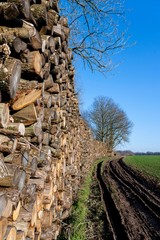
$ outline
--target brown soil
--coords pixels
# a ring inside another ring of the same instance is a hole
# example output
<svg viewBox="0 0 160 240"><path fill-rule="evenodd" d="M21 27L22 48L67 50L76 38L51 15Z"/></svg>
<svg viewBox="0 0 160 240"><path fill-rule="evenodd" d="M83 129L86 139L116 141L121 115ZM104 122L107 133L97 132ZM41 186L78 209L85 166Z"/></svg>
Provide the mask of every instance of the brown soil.
<svg viewBox="0 0 160 240"><path fill-rule="evenodd" d="M101 195L105 210L106 214L106 226L109 226L110 237L108 238L102 237L101 240L106 239L127 240L156 240L160 239L160 188L158 184L141 176L139 172L134 171L125 164L122 159L108 161L102 171L101 167L101 163L98 164L97 169L97 178L101 192Z"/></svg>

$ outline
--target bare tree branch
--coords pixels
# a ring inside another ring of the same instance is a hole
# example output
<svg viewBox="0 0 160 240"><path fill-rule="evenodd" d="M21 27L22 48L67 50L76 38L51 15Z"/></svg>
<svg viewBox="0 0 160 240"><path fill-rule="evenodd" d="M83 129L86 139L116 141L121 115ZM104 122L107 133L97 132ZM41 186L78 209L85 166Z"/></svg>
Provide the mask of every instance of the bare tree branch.
<svg viewBox="0 0 160 240"><path fill-rule="evenodd" d="M61 9L62 14L66 15L68 17L71 34L69 43L74 52L78 57L82 59L85 65L87 64L92 70L97 70L102 72L111 71L111 59L112 55L125 47L127 39L126 39L124 31L121 24L124 18L124 0L59 0L59 4Z"/></svg>

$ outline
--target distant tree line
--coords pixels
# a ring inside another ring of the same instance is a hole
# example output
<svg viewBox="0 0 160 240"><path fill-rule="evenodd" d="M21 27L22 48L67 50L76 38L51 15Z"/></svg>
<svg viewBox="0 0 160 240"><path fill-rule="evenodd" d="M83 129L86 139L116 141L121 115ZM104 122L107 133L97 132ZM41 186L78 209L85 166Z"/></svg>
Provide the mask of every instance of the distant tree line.
<svg viewBox="0 0 160 240"><path fill-rule="evenodd" d="M149 152L151 151L143 152L134 152L129 150L125 150L123 151L119 150L117 151L116 152L116 153L122 156L126 156L137 155L160 155L160 152Z"/></svg>
<svg viewBox="0 0 160 240"><path fill-rule="evenodd" d="M153 152L147 151L149 152L135 152L134 155L160 155L160 152Z"/></svg>

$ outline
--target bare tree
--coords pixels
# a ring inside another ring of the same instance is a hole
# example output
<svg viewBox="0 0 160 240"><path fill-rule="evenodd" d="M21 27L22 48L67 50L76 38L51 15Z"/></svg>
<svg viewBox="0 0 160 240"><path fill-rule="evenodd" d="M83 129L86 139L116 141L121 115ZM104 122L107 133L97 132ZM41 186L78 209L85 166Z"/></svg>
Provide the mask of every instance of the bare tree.
<svg viewBox="0 0 160 240"><path fill-rule="evenodd" d="M124 0L59 0L59 3L62 14L68 17L69 25L71 31L70 46L75 54L79 56L83 61L85 65L87 64L92 70L105 71L110 71L113 66L111 62L111 55L124 48L125 44L124 32L121 25L122 21L124 17Z"/></svg>
<svg viewBox="0 0 160 240"><path fill-rule="evenodd" d="M114 102L111 98L109 98L101 96L95 99L91 107L91 109L82 114L84 118L87 122L93 132L94 135L97 140L104 142L106 142L109 150L112 150L118 145L129 141L129 135L133 126L132 122L129 120L125 112L116 104Z"/></svg>

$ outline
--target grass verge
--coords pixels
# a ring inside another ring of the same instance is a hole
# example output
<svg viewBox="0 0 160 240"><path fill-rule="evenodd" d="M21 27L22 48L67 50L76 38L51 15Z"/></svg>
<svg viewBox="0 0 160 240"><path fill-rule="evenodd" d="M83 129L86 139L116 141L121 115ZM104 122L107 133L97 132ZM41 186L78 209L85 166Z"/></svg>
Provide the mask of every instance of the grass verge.
<svg viewBox="0 0 160 240"><path fill-rule="evenodd" d="M95 219L96 217L96 224L98 223L99 226L102 226L101 229L103 229L102 225L104 224L100 222L103 221L102 214L103 216L103 208L101 203L100 192L96 192L98 191L98 185L95 191L95 180L96 182L95 175L95 169L98 163L102 161L107 160L107 158L102 158L104 159L99 159L95 161L85 179L85 180L78 193L78 200L73 204L72 208L72 212L70 218L66 220L68 225L67 234L66 231L62 231L62 233L59 237L58 240L83 240L94 239L96 238L92 238L93 234L94 224L92 224L92 220L94 221L93 216L92 218L93 214ZM91 191L94 190L94 193ZM104 230L99 230L102 231Z"/></svg>
<svg viewBox="0 0 160 240"><path fill-rule="evenodd" d="M150 155L137 155L135 156L129 156L125 157L124 162L131 167L142 172L146 175L146 174L151 177L157 180L160 180L160 156Z"/></svg>

